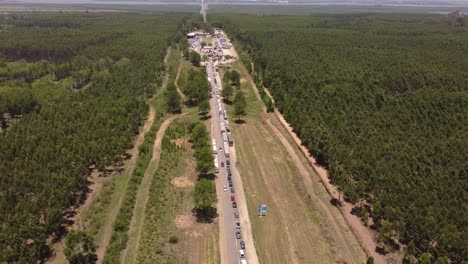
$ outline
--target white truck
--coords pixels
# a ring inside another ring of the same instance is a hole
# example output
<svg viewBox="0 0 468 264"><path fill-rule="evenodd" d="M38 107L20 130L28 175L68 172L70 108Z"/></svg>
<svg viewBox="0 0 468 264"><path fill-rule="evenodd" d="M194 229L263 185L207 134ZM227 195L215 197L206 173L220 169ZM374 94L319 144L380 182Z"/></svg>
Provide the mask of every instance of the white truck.
<svg viewBox="0 0 468 264"><path fill-rule="evenodd" d="M219 170L218 159L216 155L213 155L214 159L215 173L219 173Z"/></svg>
<svg viewBox="0 0 468 264"><path fill-rule="evenodd" d="M225 156L227 159L230 155L229 154L229 147L227 142L224 142L224 150Z"/></svg>
<svg viewBox="0 0 468 264"><path fill-rule="evenodd" d="M225 125L224 121L221 121L220 124L221 129L221 133L224 133L225 131Z"/></svg>

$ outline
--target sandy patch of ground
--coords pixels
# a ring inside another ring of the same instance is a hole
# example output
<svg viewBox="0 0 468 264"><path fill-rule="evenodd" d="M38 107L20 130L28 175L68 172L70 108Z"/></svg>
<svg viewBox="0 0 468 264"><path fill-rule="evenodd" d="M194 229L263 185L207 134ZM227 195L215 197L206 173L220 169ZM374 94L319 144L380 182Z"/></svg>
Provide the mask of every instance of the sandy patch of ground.
<svg viewBox="0 0 468 264"><path fill-rule="evenodd" d="M173 139L169 141L173 144L174 144L179 147L183 145L188 142L188 140L184 138L180 138L176 139Z"/></svg>
<svg viewBox="0 0 468 264"><path fill-rule="evenodd" d="M193 187L194 185L194 184L191 180L186 177L176 177L171 180L171 184L176 187L179 188L186 188Z"/></svg>
<svg viewBox="0 0 468 264"><path fill-rule="evenodd" d="M182 215L177 215L174 221L174 222L177 228L184 229L188 229L192 227L195 223L195 219L193 215L191 214L186 214Z"/></svg>

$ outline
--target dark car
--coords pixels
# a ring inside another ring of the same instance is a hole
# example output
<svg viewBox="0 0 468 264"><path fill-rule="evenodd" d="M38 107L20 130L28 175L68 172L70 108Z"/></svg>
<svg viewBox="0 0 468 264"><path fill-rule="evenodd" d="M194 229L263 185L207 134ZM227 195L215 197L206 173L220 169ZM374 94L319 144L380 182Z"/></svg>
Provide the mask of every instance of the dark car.
<svg viewBox="0 0 468 264"><path fill-rule="evenodd" d="M229 187L233 187L233 183L231 182L229 182Z"/></svg>
<svg viewBox="0 0 468 264"><path fill-rule="evenodd" d="M241 235L240 231L237 231L236 233L236 237L237 239L241 239Z"/></svg>
<svg viewBox="0 0 468 264"><path fill-rule="evenodd" d="M230 188L231 192L232 193L236 193L234 191L234 187L232 187Z"/></svg>
<svg viewBox="0 0 468 264"><path fill-rule="evenodd" d="M234 200L234 202L232 202L232 206L233 208L237 208L237 204Z"/></svg>
<svg viewBox="0 0 468 264"><path fill-rule="evenodd" d="M226 164L229 165L230 165L230 160L228 159L226 159Z"/></svg>
<svg viewBox="0 0 468 264"><path fill-rule="evenodd" d="M241 249L245 249L245 242L242 240L241 239L240 244Z"/></svg>
<svg viewBox="0 0 468 264"><path fill-rule="evenodd" d="M233 175L232 174L230 170L228 170L228 175L229 177Z"/></svg>
<svg viewBox="0 0 468 264"><path fill-rule="evenodd" d="M224 167L224 162L221 162L221 167Z"/></svg>
<svg viewBox="0 0 468 264"><path fill-rule="evenodd" d="M228 176L228 182L231 182L232 181L232 177L230 176Z"/></svg>

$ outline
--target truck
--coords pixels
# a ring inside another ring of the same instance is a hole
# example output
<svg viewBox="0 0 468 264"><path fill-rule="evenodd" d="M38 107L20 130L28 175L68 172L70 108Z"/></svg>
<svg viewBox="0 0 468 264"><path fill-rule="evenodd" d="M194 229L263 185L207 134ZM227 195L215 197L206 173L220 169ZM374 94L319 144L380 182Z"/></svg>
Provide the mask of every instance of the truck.
<svg viewBox="0 0 468 264"><path fill-rule="evenodd" d="M231 133L227 133L227 141L229 145L229 146L233 146L233 138Z"/></svg>
<svg viewBox="0 0 468 264"><path fill-rule="evenodd" d="M224 133L225 131L225 125L224 121L221 121L220 124L221 129L221 133Z"/></svg>
<svg viewBox="0 0 468 264"><path fill-rule="evenodd" d="M218 159L216 155L213 155L214 159L215 173L219 173L219 170Z"/></svg>
<svg viewBox="0 0 468 264"><path fill-rule="evenodd" d="M212 148L213 154L217 154L217 148L215 139L212 139Z"/></svg>
<svg viewBox="0 0 468 264"><path fill-rule="evenodd" d="M225 157L228 158L229 156L229 147L227 142L224 142L224 147Z"/></svg>

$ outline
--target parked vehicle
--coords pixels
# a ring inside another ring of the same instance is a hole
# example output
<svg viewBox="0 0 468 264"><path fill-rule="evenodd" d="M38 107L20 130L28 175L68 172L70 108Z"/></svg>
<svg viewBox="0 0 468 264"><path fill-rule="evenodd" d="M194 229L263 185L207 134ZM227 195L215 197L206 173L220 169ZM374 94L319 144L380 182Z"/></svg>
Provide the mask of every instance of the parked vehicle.
<svg viewBox="0 0 468 264"><path fill-rule="evenodd" d="M235 224L236 229L240 229L241 225L239 221L236 221Z"/></svg>
<svg viewBox="0 0 468 264"><path fill-rule="evenodd" d="M227 191L227 189L226 185L224 185L223 190L226 191Z"/></svg>
<svg viewBox="0 0 468 264"><path fill-rule="evenodd" d="M232 202L232 206L233 208L237 208L237 204L234 200L234 202Z"/></svg>
<svg viewBox="0 0 468 264"><path fill-rule="evenodd" d="M241 239L241 235L240 231L237 231L236 233L236 237L237 239Z"/></svg>
<svg viewBox="0 0 468 264"><path fill-rule="evenodd" d="M230 160L228 159L226 159L226 164L229 165L230 165Z"/></svg>
<svg viewBox="0 0 468 264"><path fill-rule="evenodd" d="M244 250L240 249L242 250L239 250L240 256L240 258L245 258L245 255Z"/></svg>
<svg viewBox="0 0 468 264"><path fill-rule="evenodd" d="M231 195L230 198L231 201L235 201L235 196L233 195Z"/></svg>
<svg viewBox="0 0 468 264"><path fill-rule="evenodd" d="M224 162L221 162L221 167L224 167Z"/></svg>
<svg viewBox="0 0 468 264"><path fill-rule="evenodd" d="M240 247L241 249L245 249L245 243L242 239L240 242Z"/></svg>
<svg viewBox="0 0 468 264"><path fill-rule="evenodd" d="M225 156L226 158L230 156L229 153L229 147L228 143L224 142Z"/></svg>
<svg viewBox="0 0 468 264"><path fill-rule="evenodd" d="M234 213L235 218L239 218L239 213L237 212Z"/></svg>
<svg viewBox="0 0 468 264"><path fill-rule="evenodd" d="M231 187L230 189L231 193L236 193L234 191L234 187Z"/></svg>

